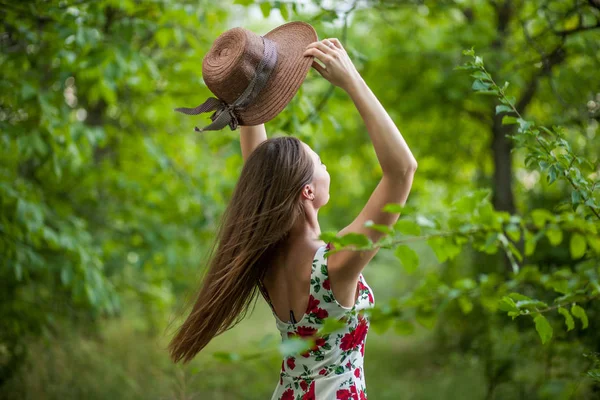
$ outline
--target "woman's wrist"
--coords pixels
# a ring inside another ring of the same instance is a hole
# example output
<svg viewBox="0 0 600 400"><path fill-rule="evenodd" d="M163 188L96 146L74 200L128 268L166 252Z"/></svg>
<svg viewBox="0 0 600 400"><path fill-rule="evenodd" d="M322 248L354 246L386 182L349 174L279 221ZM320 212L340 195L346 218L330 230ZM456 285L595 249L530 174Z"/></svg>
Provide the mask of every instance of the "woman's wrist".
<svg viewBox="0 0 600 400"><path fill-rule="evenodd" d="M344 89L348 94L351 98L353 98L357 96L367 88L366 82L364 80L361 75L357 75L355 78L350 81L350 82Z"/></svg>

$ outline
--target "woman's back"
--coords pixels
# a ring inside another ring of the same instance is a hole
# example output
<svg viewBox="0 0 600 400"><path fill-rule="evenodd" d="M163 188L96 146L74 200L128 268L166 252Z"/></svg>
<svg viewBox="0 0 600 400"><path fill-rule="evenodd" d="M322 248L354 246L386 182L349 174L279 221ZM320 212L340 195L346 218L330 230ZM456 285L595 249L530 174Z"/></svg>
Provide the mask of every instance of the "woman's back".
<svg viewBox="0 0 600 400"><path fill-rule="evenodd" d="M283 340L294 337L313 337L323 325L325 318L339 319L344 317L344 327L320 338L316 338L315 346L300 355L283 358L280 374L280 379L271 399L293 400L298 399L366 399L366 388L363 365L365 341L369 326L368 318L358 312L374 306L374 299L372 291L361 274L357 284L357 296L354 306L348 307L341 305L333 294L328 268L328 264L325 255L329 250L329 245L320 246L314 255L310 277L310 287L308 304L304 315L297 315L298 319L296 323L283 322L277 315L265 288L261 286L263 294L270 305L279 331Z"/></svg>

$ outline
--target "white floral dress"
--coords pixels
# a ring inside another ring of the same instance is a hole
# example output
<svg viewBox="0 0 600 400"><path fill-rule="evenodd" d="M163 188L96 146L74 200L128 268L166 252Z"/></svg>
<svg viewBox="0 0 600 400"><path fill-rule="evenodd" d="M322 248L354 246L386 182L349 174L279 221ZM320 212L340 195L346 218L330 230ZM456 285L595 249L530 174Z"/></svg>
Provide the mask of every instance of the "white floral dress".
<svg viewBox="0 0 600 400"><path fill-rule="evenodd" d="M316 337L315 345L304 353L283 358L279 381L271 400L339 400L367 400L367 392L364 373L364 348L369 325L368 317L358 311L373 307L374 301L373 293L361 273L357 285L358 297L354 307L345 307L338 303L333 294L328 277L327 260L324 256L330 248L328 244L320 247L316 252L312 265L310 295L306 314L296 323L289 323L281 321L276 314L264 286L258 285L270 306L283 341L290 337L309 337L314 335L323 324L325 318L345 319L346 326L323 337Z"/></svg>

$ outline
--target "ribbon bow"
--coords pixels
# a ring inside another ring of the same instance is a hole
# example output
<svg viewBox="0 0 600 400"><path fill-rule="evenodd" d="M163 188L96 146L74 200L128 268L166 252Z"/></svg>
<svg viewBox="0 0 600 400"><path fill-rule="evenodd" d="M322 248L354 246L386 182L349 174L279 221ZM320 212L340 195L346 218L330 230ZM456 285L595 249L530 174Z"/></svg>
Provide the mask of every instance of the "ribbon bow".
<svg viewBox="0 0 600 400"><path fill-rule="evenodd" d="M239 122L237 114L240 110L244 110L257 98L259 94L266 86L270 76L274 69L278 58L277 48L276 43L266 38L261 36L264 45L263 56L255 70L255 74L244 91L231 105L221 100L210 96L204 103L194 108L176 108L175 111L190 115L195 115L210 111L215 111L211 116L212 123L206 127L201 129L195 127L195 131L200 132L211 130L219 130L228 125L233 130L237 129Z"/></svg>
<svg viewBox="0 0 600 400"><path fill-rule="evenodd" d="M214 97L210 97L202 104L194 108L177 108L174 110L189 115L195 115L211 111L216 111L210 116L212 123L201 129L197 127L193 128L197 132L201 132L209 130L219 130L228 125L233 130L237 129L239 123L238 118L235 112L236 107Z"/></svg>

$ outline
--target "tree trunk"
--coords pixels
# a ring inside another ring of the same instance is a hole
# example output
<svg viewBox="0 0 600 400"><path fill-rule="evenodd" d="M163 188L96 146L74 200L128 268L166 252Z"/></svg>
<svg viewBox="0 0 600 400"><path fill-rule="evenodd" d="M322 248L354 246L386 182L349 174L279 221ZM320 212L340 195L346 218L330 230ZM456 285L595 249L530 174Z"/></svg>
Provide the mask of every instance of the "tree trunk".
<svg viewBox="0 0 600 400"><path fill-rule="evenodd" d="M512 186L512 162L511 151L513 146L510 139L506 136L509 132L510 126L502 125L502 114L495 116L492 129L492 141L491 145L494 165L493 182L494 193L493 196L493 204L496 210L502 211L506 211L512 214L516 213Z"/></svg>

